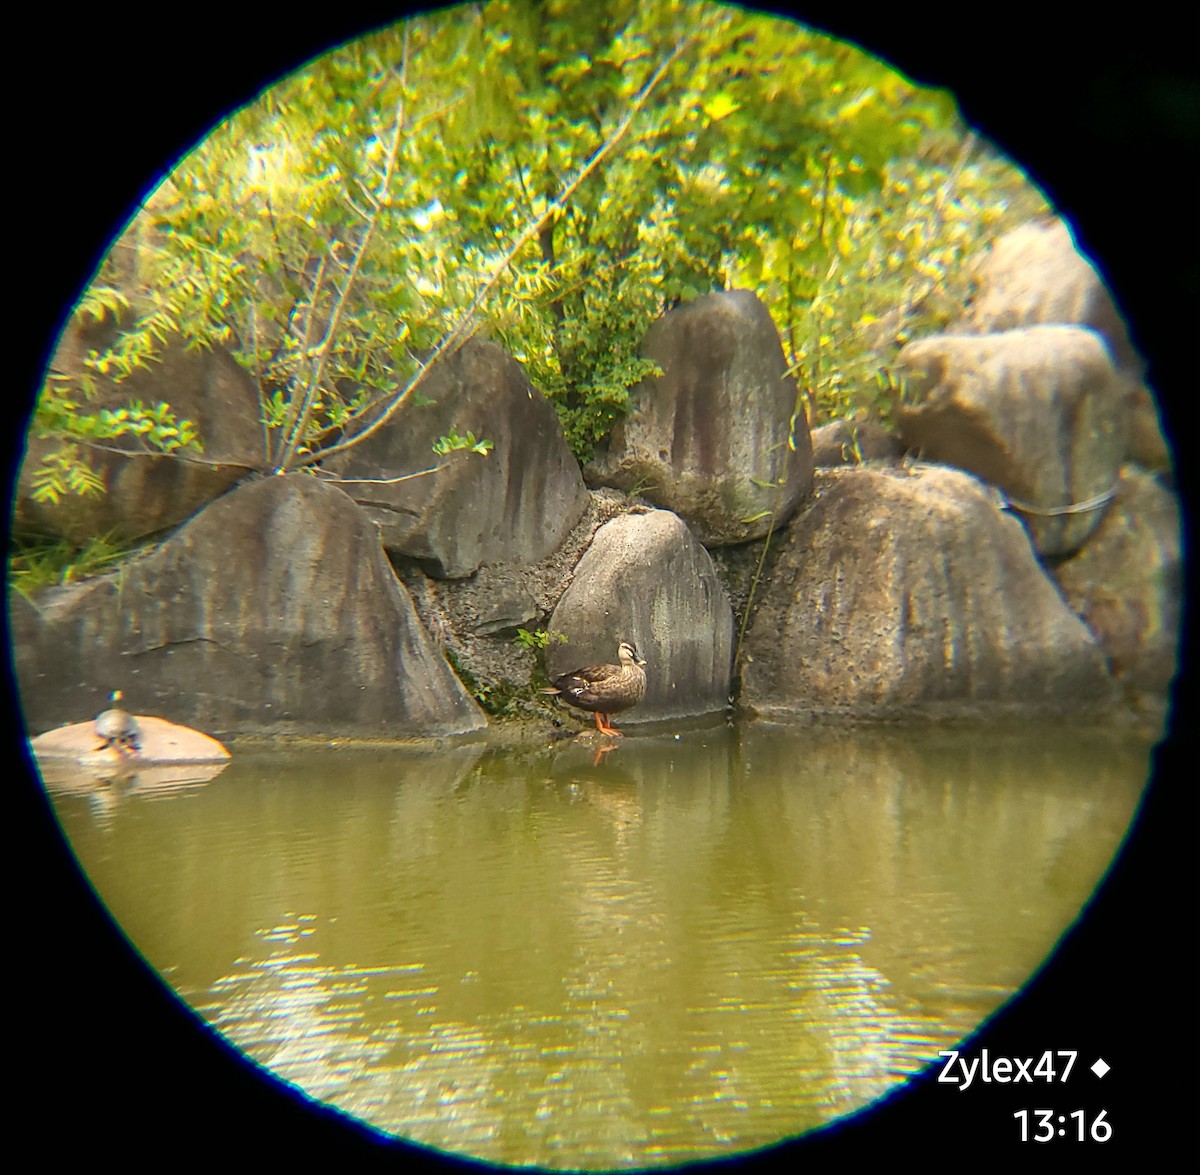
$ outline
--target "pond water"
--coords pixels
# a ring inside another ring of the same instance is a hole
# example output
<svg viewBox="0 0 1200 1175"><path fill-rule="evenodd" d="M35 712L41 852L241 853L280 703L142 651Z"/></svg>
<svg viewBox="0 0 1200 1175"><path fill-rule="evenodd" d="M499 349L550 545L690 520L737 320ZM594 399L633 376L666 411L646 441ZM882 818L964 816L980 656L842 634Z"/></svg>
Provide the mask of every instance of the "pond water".
<svg viewBox="0 0 1200 1175"><path fill-rule="evenodd" d="M1149 742L1116 730L801 729L752 725L631 736L597 762L591 748L566 743L537 753L501 753L477 745L441 750L238 752L225 772L199 787L159 789L132 780L88 789L51 788L56 812L95 888L145 957L207 1022L268 1070L383 1132L490 1162L591 1169L664 1164L736 1153L808 1131L871 1103L953 1046L1026 981L1080 911L1121 843L1149 771Z"/></svg>

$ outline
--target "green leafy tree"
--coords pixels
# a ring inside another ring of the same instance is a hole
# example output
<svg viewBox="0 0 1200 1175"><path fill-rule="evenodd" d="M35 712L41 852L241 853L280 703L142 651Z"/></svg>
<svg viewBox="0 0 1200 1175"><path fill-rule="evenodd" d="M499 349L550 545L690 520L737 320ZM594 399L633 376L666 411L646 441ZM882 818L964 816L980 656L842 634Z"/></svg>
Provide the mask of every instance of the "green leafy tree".
<svg viewBox="0 0 1200 1175"><path fill-rule="evenodd" d="M480 329L504 344L556 406L575 453L584 458L626 410L630 388L656 369L637 350L649 324L667 308L714 289L747 285L767 300L808 397L809 414L845 414L864 401L886 361L870 328L899 307L902 329L932 305L923 283L943 284L965 251L1004 221L1021 177L968 142L949 95L917 87L862 52L792 23L701 0L495 0L425 15L345 46L278 84L213 132L165 181L129 233L138 275L136 298L122 293L117 255L110 256L77 313L119 315L124 327L111 347L88 355L85 374L121 375L150 359L167 338L229 346L260 388L264 470L309 467L403 413L436 363ZM69 441L102 427L144 429L148 444L183 447L198 443L193 425L170 418L167 406L132 406L121 422L88 413L74 391L49 383L38 408L38 428ZM48 494L91 488L69 446L44 478ZM487 451L472 433L442 445ZM986 188L1002 173L1001 197Z"/></svg>

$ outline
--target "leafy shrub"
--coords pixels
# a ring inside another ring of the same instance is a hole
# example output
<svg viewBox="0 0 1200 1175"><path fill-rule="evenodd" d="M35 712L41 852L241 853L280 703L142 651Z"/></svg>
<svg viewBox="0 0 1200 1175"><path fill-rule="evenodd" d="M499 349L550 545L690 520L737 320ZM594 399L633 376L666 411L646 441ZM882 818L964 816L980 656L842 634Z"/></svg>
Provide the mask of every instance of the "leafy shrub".
<svg viewBox="0 0 1200 1175"><path fill-rule="evenodd" d="M962 295L962 258L996 231L1042 206L1018 172L968 138L948 94L916 86L863 52L795 24L729 6L678 0L494 0L420 16L340 48L273 87L214 131L164 182L106 262L76 313L122 321L115 343L87 355L81 383L145 365L168 338L228 345L260 387L266 469L304 468L417 401L425 373L473 332L490 333L527 367L532 382L554 402L573 451L583 460L626 411L631 387L657 371L637 350L647 328L665 309L714 289L743 286L759 291L775 316L810 419L853 413L886 389L889 348L944 317ZM72 441L118 425L49 380L35 427L68 443L42 482L45 493L95 492ZM198 444L194 426L133 404L121 423L165 451Z"/></svg>

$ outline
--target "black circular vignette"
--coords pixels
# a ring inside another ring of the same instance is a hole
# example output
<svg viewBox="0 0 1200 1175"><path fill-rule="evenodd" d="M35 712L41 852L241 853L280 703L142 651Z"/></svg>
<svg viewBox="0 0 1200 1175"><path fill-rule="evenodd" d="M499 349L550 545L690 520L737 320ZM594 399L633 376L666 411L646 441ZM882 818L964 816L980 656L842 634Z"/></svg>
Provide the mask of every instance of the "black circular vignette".
<svg viewBox="0 0 1200 1175"><path fill-rule="evenodd" d="M1190 350L1200 290L1193 177L1200 172L1200 84L1190 32L1176 7L1154 0L1119 20L1043 4L1028 19L997 11L993 28L959 5L898 6L860 16L814 4L783 10L878 54L916 80L953 89L967 119L1021 164L1072 222L1079 243L1098 263L1130 322L1173 439L1183 436L1183 412L1196 383ZM384 1140L267 1079L212 1038L127 945L78 869L21 746L22 724L9 671L11 752L18 774L12 984L19 1088L12 1132L31 1135L54 1157L113 1155L135 1163L177 1153L202 1161L312 1160L444 1168L472 1166ZM1114 1068L1103 1084L1072 1083L1066 1095L1039 1085L959 1092L924 1075L868 1113L735 1163L757 1170L817 1158L984 1156L1061 1163L1063 1144L1019 1146L1012 1111L1026 1106L1108 1107L1115 1135L1109 1144L1068 1144L1088 1162L1173 1151L1191 1125L1183 1113L1183 1059L1197 1045L1189 995L1173 1000L1174 986L1192 973L1176 942L1188 940L1184 869L1197 827L1191 761L1195 712L1189 622L1170 729L1129 841L1079 923L1041 974L967 1045L969 1052L1022 1057L1056 1049L1079 1049L1081 1066L1102 1055ZM272 8L164 19L163 12L88 12L61 18L35 10L13 45L12 241L17 251L18 404L27 409L65 315L141 196L221 118L282 75L330 47L403 15L406 7L349 4L315 18ZM1189 553L1194 474L1176 464L1176 477L1187 511ZM10 480L24 434L21 420L7 434Z"/></svg>

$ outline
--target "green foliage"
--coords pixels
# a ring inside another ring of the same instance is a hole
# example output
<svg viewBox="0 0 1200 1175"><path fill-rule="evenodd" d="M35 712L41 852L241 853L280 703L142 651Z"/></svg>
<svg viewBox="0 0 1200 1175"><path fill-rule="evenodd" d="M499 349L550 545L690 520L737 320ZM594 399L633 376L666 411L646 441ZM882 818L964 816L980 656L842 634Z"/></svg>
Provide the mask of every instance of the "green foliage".
<svg viewBox="0 0 1200 1175"><path fill-rule="evenodd" d="M512 717L524 692L503 679L484 681L479 679L466 667L452 650L446 648L445 655L464 687L486 713L494 717Z"/></svg>
<svg viewBox="0 0 1200 1175"><path fill-rule="evenodd" d="M260 387L266 467L309 465L363 420L393 415L417 400L423 373L462 337L479 329L507 347L556 407L572 449L585 458L627 410L631 387L659 372L637 349L650 323L666 309L715 289L743 286L757 290L770 307L807 395L807 414L845 414L876 394L878 372L906 331L935 322L967 250L1039 203L1014 170L978 150L968 162L950 96L913 85L875 59L791 22L696 0L495 0L423 15L345 46L278 84L218 128L157 190L78 308L84 319L124 323L114 343L88 356L87 375L120 377L150 361L167 338L229 345ZM183 422L141 434L149 444L195 443ZM439 453L490 445L469 436L439 440ZM49 392L48 411L70 415L80 404ZM879 326L892 311L899 315L894 337L878 344Z"/></svg>
<svg viewBox="0 0 1200 1175"><path fill-rule="evenodd" d="M195 424L188 420L178 420L165 401L152 406L136 401L117 409L102 408L94 412L80 411L80 401L69 393L63 380L52 374L39 401L32 427L37 436L55 438L63 443L46 454L33 474L32 496L36 501L54 504L67 495L96 496L105 493L104 481L85 459L79 442L84 441L96 445L126 437L136 438L138 451L169 453L185 450L203 451Z"/></svg>
<svg viewBox="0 0 1200 1175"><path fill-rule="evenodd" d="M163 344L176 334L195 306L195 284L187 278L190 259L162 256L154 269L155 287L152 296L135 296L136 278L124 268L126 250L116 245L102 264L96 279L84 292L67 329L83 338L87 330L103 326L113 338L108 344L86 350L76 362L74 371L49 371L36 404L31 430L37 436L62 442L44 457L34 476L34 498L55 503L67 494L89 495L103 492L103 481L88 462L78 442L87 441L97 446L121 438L136 438L139 451L164 453L203 452L196 423L177 418L167 403L147 405L136 399L116 408L92 408L102 381L118 386L135 371L152 363ZM141 229L131 228L129 233L138 236Z"/></svg>
<svg viewBox="0 0 1200 1175"><path fill-rule="evenodd" d="M952 128L924 136L920 153L888 162L880 190L850 206L834 258L796 317L779 322L789 357L808 399L812 423L859 414L864 409L886 418L903 394L888 364L909 339L942 330L960 313L971 292L967 260L1001 232L1047 210L1041 194L1013 167L971 136L963 137Z"/></svg>
<svg viewBox="0 0 1200 1175"><path fill-rule="evenodd" d="M485 456L493 449L494 445L491 440L478 440L472 431L468 431L465 437L461 436L452 428L450 434L439 437L433 446L433 451L440 456L445 456L451 452L464 450Z"/></svg>
<svg viewBox="0 0 1200 1175"><path fill-rule="evenodd" d="M518 628L514 643L522 647L532 650L545 650L555 643L566 644L569 638L563 633L553 633L540 629L531 632L523 628Z"/></svg>
<svg viewBox="0 0 1200 1175"><path fill-rule="evenodd" d="M106 319L119 320L130 308L130 302L128 297L118 289L96 282L86 289L75 311L80 318L94 324L103 323Z"/></svg>
<svg viewBox="0 0 1200 1175"><path fill-rule="evenodd" d="M54 451L46 456L34 473L32 496L35 501L57 504L66 495L89 496L100 496L104 491L103 479L81 459L77 445L65 445L62 449Z"/></svg>
<svg viewBox="0 0 1200 1175"><path fill-rule="evenodd" d="M114 541L111 536L99 536L80 546L65 540L15 540L10 552L9 567L10 583L27 597L31 598L44 588L77 582L109 570L129 555L128 549Z"/></svg>

